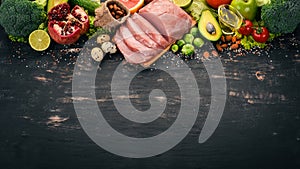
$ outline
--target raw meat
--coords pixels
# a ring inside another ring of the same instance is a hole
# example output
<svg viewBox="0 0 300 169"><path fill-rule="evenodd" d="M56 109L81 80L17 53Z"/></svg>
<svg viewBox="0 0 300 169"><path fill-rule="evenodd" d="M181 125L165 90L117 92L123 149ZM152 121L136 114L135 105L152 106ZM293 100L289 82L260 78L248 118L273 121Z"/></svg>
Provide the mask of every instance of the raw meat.
<svg viewBox="0 0 300 169"><path fill-rule="evenodd" d="M120 33L122 37L122 39L128 47L130 49L134 52L139 52L144 54L145 55L149 55L154 56L159 53L162 49L152 48L147 47L135 39L134 37L127 27L126 28L124 24L123 26L120 27Z"/></svg>
<svg viewBox="0 0 300 169"><path fill-rule="evenodd" d="M127 35L122 32L119 31L122 30L123 30L124 26L122 26L116 33L116 34L113 38L113 40L116 44L118 48L124 56L125 58L129 63L138 64L146 62L152 58L153 58L153 56L145 53L155 52L149 50L146 52L143 50L148 49L144 46L146 48L142 48L143 51L140 51L135 48L133 48L135 50L133 51L131 48L132 48L134 44L138 43L137 42L136 40L131 37L133 36L129 34ZM132 47L130 48L127 44L127 43L132 43L133 45L129 45ZM140 45L139 50L141 47ZM124 42L128 42L126 43ZM125 30L126 32L126 29Z"/></svg>
<svg viewBox="0 0 300 169"><path fill-rule="evenodd" d="M132 18L128 18L126 24L126 25L136 40L138 41L147 47L155 49L162 49L162 46L161 46L150 38L134 21Z"/></svg>
<svg viewBox="0 0 300 169"><path fill-rule="evenodd" d="M119 49L124 56L127 61L134 64L138 64L146 62L150 60L156 56L160 53L168 46L177 40L181 38L184 34L188 32L192 25L192 21L190 16L181 9L168 0L155 0L150 3L140 10L140 15L136 13L127 19L126 24L123 24L119 29L113 39Z"/></svg>
<svg viewBox="0 0 300 169"><path fill-rule="evenodd" d="M153 1L141 9L139 10L139 14L149 21L151 24L155 26L160 33L171 43L172 43L181 38L184 34L188 32L192 25L192 20L190 16L184 11L169 0L153 0Z"/></svg>
<svg viewBox="0 0 300 169"><path fill-rule="evenodd" d="M141 29L144 32L153 40L162 46L162 48L166 48L169 44L169 43L158 31L153 25L144 18L138 14L136 13L132 15L131 18Z"/></svg>

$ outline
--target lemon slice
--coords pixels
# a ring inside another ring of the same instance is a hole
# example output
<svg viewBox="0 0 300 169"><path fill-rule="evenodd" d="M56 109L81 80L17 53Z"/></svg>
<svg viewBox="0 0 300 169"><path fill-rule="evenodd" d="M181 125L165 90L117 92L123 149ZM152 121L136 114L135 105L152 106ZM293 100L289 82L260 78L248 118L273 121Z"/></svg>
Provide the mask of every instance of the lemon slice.
<svg viewBox="0 0 300 169"><path fill-rule="evenodd" d="M43 30L36 30L32 32L29 36L29 43L32 48L37 51L43 51L47 49L50 45L51 40L47 32Z"/></svg>
<svg viewBox="0 0 300 169"><path fill-rule="evenodd" d="M173 3L180 7L185 8L189 7L192 3L192 0L173 0Z"/></svg>

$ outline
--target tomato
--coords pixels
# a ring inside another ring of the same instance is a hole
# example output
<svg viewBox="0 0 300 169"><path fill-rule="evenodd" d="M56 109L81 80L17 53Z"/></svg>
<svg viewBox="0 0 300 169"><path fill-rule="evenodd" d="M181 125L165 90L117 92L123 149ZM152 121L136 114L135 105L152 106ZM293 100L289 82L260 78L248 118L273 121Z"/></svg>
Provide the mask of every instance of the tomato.
<svg viewBox="0 0 300 169"><path fill-rule="evenodd" d="M267 28L265 27L258 27L256 28L255 28L252 34L252 36L256 42L264 43L268 40L269 36L269 32Z"/></svg>
<svg viewBox="0 0 300 169"><path fill-rule="evenodd" d="M252 34L253 30L253 23L249 20L244 20L241 27L240 27L238 31L243 35L248 35Z"/></svg>

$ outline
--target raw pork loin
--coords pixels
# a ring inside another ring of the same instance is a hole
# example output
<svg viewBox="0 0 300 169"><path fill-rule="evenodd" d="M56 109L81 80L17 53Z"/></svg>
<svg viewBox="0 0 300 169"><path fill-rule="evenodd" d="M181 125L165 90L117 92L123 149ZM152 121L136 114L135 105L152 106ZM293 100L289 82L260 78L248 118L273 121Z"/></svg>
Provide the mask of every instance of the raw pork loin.
<svg viewBox="0 0 300 169"><path fill-rule="evenodd" d="M139 14L136 13L127 19L126 23L121 26L117 32L113 39L116 44L121 52L129 63L140 64L148 61L160 53L168 46L173 43L177 40L181 38L184 34L188 32L192 25L192 21L191 17L180 8L168 0L154 0L143 8L139 10Z"/></svg>
<svg viewBox="0 0 300 169"><path fill-rule="evenodd" d="M155 26L166 39L171 43L172 43L179 39L191 28L192 24L192 20L190 16L184 11L179 7L172 3L171 1L167 0L154 0L143 8L139 10L139 14L142 16Z"/></svg>

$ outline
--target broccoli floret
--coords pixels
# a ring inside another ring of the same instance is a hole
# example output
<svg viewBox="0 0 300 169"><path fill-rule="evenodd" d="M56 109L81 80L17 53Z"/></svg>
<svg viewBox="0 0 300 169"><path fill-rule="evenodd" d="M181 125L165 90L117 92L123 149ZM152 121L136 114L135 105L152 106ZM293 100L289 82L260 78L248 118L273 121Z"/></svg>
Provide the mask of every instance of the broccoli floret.
<svg viewBox="0 0 300 169"><path fill-rule="evenodd" d="M300 1L298 0L271 0L271 3L266 5L262 6L261 13L261 18L264 22L266 27L268 28L270 32L275 33L290 33L294 31L299 23L300 22L299 17L300 19Z"/></svg>
<svg viewBox="0 0 300 169"><path fill-rule="evenodd" d="M31 32L37 29L38 29L39 25L44 22L47 16L44 10L44 7L40 5L34 1L24 0L5 0L1 6L0 7L0 23L4 28L6 33L12 36L17 37L24 37L24 38L28 37Z"/></svg>

